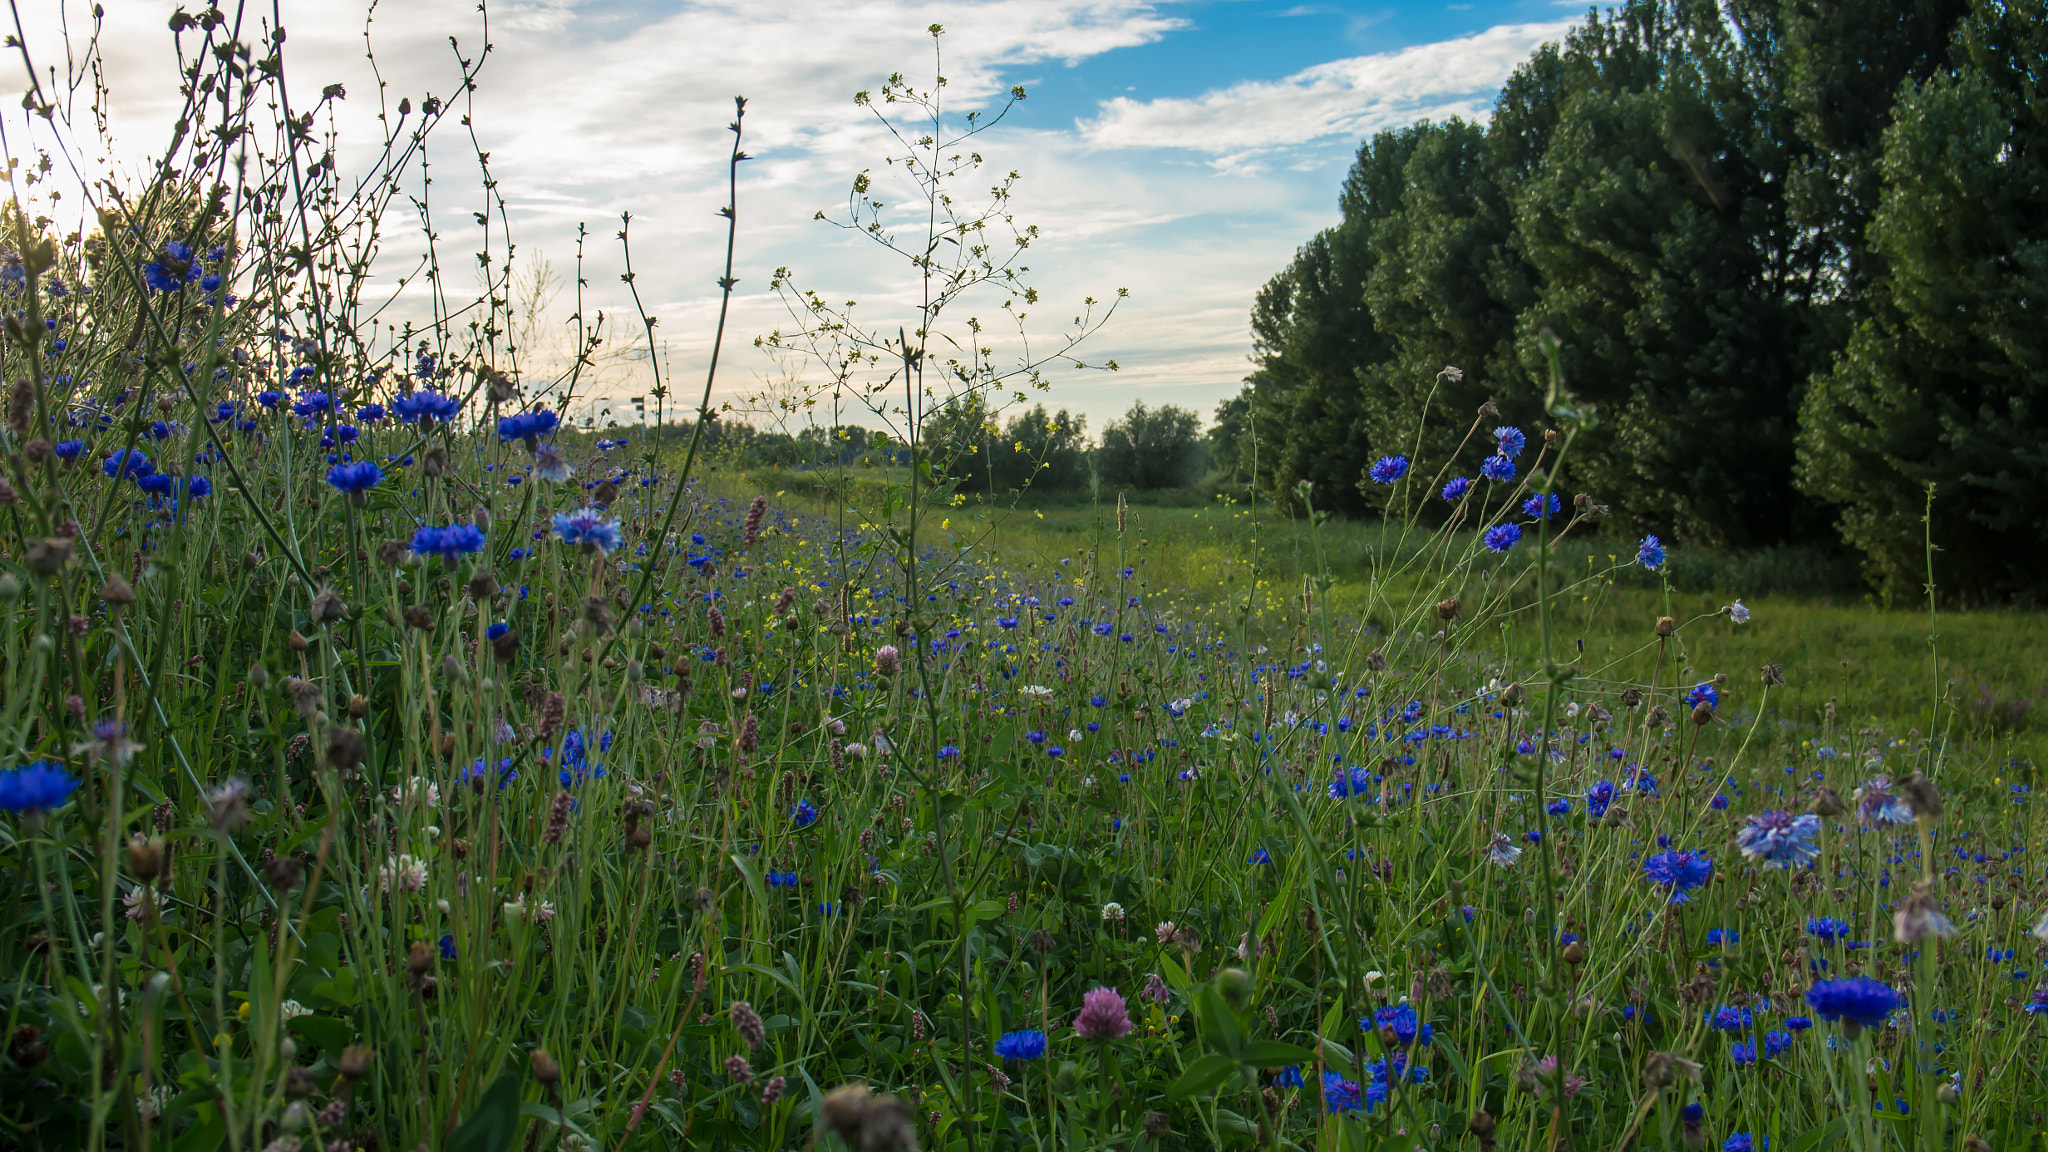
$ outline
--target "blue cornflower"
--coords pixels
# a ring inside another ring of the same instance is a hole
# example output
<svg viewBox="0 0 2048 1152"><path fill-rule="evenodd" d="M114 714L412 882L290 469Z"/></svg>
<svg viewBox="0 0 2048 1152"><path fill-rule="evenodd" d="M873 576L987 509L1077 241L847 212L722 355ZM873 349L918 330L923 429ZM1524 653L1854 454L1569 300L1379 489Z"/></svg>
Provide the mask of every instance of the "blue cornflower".
<svg viewBox="0 0 2048 1152"><path fill-rule="evenodd" d="M1521 540L1522 532L1521 526L1511 523L1501 523L1487 530L1483 536L1483 543L1488 550L1495 553L1503 553L1513 548Z"/></svg>
<svg viewBox="0 0 2048 1152"><path fill-rule="evenodd" d="M1065 756L1065 750L1057 746L1050 746L1045 749L1046 755L1053 758L1059 758Z"/></svg>
<svg viewBox="0 0 2048 1152"><path fill-rule="evenodd" d="M1730 1136L1722 1146L1722 1152L1768 1152L1769 1144L1769 1135L1762 1136L1753 1141L1750 1134L1738 1132ZM1754 1054L1752 1050L1751 1056L1753 1061Z"/></svg>
<svg viewBox="0 0 2048 1152"><path fill-rule="evenodd" d="M142 491L159 496L170 496L175 488L175 481L173 477L158 473L138 477L135 482Z"/></svg>
<svg viewBox="0 0 2048 1152"><path fill-rule="evenodd" d="M1704 1116L1704 1107L1696 1102L1683 1107L1680 1113L1682 1122L1689 1126L1699 1125L1703 1120Z"/></svg>
<svg viewBox="0 0 2048 1152"><path fill-rule="evenodd" d="M210 480L205 476L194 476L187 482L187 492L190 498L197 500L210 495L212 488Z"/></svg>
<svg viewBox="0 0 2048 1152"><path fill-rule="evenodd" d="M1369 468L1369 477L1376 484L1391 485L1404 476L1408 470L1409 462L1405 456L1382 456Z"/></svg>
<svg viewBox="0 0 2048 1152"><path fill-rule="evenodd" d="M303 393L298 401L291 405L293 413L303 418L309 418L330 412L333 408L333 399L327 392L315 390Z"/></svg>
<svg viewBox="0 0 2048 1152"><path fill-rule="evenodd" d="M1702 702L1710 708L1718 708L1719 698L1718 692L1711 682L1701 682L1689 691L1685 699L1688 705L1697 708Z"/></svg>
<svg viewBox="0 0 2048 1152"><path fill-rule="evenodd" d="M957 758L960 754L960 750L957 746L949 744L945 744L938 749L937 758L943 760Z"/></svg>
<svg viewBox="0 0 2048 1152"><path fill-rule="evenodd" d="M820 810L806 800L798 802L791 810L791 819L795 826L799 828L808 827L817 820Z"/></svg>
<svg viewBox="0 0 2048 1152"><path fill-rule="evenodd" d="M1674 904L1687 902L1689 891L1705 883L1711 876L1713 869L1712 860L1703 854L1684 850L1668 850L1649 857L1642 867L1647 878L1670 892L1669 902Z"/></svg>
<svg viewBox="0 0 2048 1152"><path fill-rule="evenodd" d="M1033 1060L1043 1057L1046 1050L1046 1035L1043 1031L1026 1029L1004 1033L993 1047L994 1054L1006 1061Z"/></svg>
<svg viewBox="0 0 2048 1152"><path fill-rule="evenodd" d="M425 416L445 422L451 420L459 413L462 403L459 399L445 396L430 390L423 390L394 398L391 404L391 412L404 423L413 423Z"/></svg>
<svg viewBox="0 0 2048 1152"><path fill-rule="evenodd" d="M1788 1049L1793 1042L1793 1037L1790 1032L1782 1030L1772 1030L1765 1034L1763 1042L1763 1049L1765 1058L1776 1058Z"/></svg>
<svg viewBox="0 0 2048 1152"><path fill-rule="evenodd" d="M354 502L361 503L360 495L381 482L384 474L377 465L367 460L333 466L328 472L326 479L331 486L351 496Z"/></svg>
<svg viewBox="0 0 2048 1152"><path fill-rule="evenodd" d="M1589 816L1597 820L1604 816L1615 795L1614 785L1609 781L1601 780L1589 789L1586 795L1587 808Z"/></svg>
<svg viewBox="0 0 2048 1152"><path fill-rule="evenodd" d="M1709 801L1709 807L1715 810L1726 810L1730 805L1730 800L1726 795L1717 792Z"/></svg>
<svg viewBox="0 0 2048 1152"><path fill-rule="evenodd" d="M1016 617L999 617L996 622L1000 629L1009 630L1016 628L1019 622Z"/></svg>
<svg viewBox="0 0 2048 1152"><path fill-rule="evenodd" d="M286 393L276 390L265 390L258 393L255 397L256 401L266 409L273 410L286 399Z"/></svg>
<svg viewBox="0 0 2048 1152"><path fill-rule="evenodd" d="M573 513L557 513L552 520L555 535L568 545L579 545L606 555L623 545L623 537L617 520L604 520L598 508L588 507Z"/></svg>
<svg viewBox="0 0 2048 1152"><path fill-rule="evenodd" d="M67 461L74 460L80 456L86 446L84 440L68 440L57 443L53 448L58 458Z"/></svg>
<svg viewBox="0 0 2048 1152"><path fill-rule="evenodd" d="M1756 1044L1752 1042L1739 1042L1730 1047L1730 1056L1737 1067L1747 1067L1752 1065L1756 1062L1758 1054Z"/></svg>
<svg viewBox="0 0 2048 1152"><path fill-rule="evenodd" d="M1739 942L1740 934L1737 930L1726 928L1716 928L1710 930L1707 935L1707 939L1710 944L1719 945L1724 943L1731 944Z"/></svg>
<svg viewBox="0 0 2048 1152"><path fill-rule="evenodd" d="M1666 550L1655 534L1649 534L1640 542L1637 554L1637 561L1652 571L1658 570L1665 563L1667 556Z"/></svg>
<svg viewBox="0 0 2048 1152"><path fill-rule="evenodd" d="M82 782L59 766L46 761L36 761L23 767L0 773L0 808L23 814L36 814L63 806Z"/></svg>
<svg viewBox="0 0 2048 1152"><path fill-rule="evenodd" d="M487 640L495 641L510 633L510 624L503 622L497 622L489 626L486 633Z"/></svg>
<svg viewBox="0 0 2048 1152"><path fill-rule="evenodd" d="M1357 1083L1343 1079L1338 1073L1326 1071L1323 1075L1323 1096L1326 1112L1333 1114L1361 1111L1363 1106L1360 1087Z"/></svg>
<svg viewBox="0 0 2048 1152"><path fill-rule="evenodd" d="M1736 836L1737 845L1744 856L1764 861L1767 866L1782 868L1803 867L1813 862L1819 854L1816 838L1820 829L1820 818L1812 814L1793 815L1782 811L1768 811L1753 817Z"/></svg>
<svg viewBox="0 0 2048 1152"><path fill-rule="evenodd" d="M1570 800L1561 798L1553 801L1545 807L1547 812L1551 817L1561 817L1569 814L1571 806Z"/></svg>
<svg viewBox="0 0 2048 1152"><path fill-rule="evenodd" d="M474 788L480 790L493 771L485 758L478 758L459 775ZM514 767L514 761L508 757L499 760L495 770L498 776L497 789L502 790L519 777Z"/></svg>
<svg viewBox="0 0 2048 1152"><path fill-rule="evenodd" d="M384 420L387 415L383 405L371 404L357 409L356 418L363 423L378 423Z"/></svg>
<svg viewBox="0 0 2048 1152"><path fill-rule="evenodd" d="M1523 431L1513 425L1494 428L1493 433L1496 440L1497 455L1511 461L1517 458L1526 446L1527 439Z"/></svg>
<svg viewBox="0 0 2048 1152"><path fill-rule="evenodd" d="M1275 1087L1284 1088L1300 1088L1305 1086L1300 1065L1289 1065L1282 1069L1274 1076L1273 1083Z"/></svg>
<svg viewBox="0 0 2048 1152"><path fill-rule="evenodd" d="M444 934L439 941L439 951L443 960L452 961L457 960L458 952L452 934Z"/></svg>
<svg viewBox="0 0 2048 1152"><path fill-rule="evenodd" d="M1831 941L1845 938L1853 931L1851 923L1841 919L1830 917L1809 918L1806 927L1807 934L1824 941Z"/></svg>
<svg viewBox="0 0 2048 1152"><path fill-rule="evenodd" d="M1530 496L1522 505L1523 514L1532 518L1547 519L1561 510L1561 502L1557 493L1550 493L1548 499L1548 512L1544 512L1544 500L1541 494Z"/></svg>
<svg viewBox="0 0 2048 1152"><path fill-rule="evenodd" d="M1448 502L1453 502L1461 498L1469 490L1472 480L1463 476L1454 478L1444 485L1440 494L1442 499Z"/></svg>
<svg viewBox="0 0 2048 1152"><path fill-rule="evenodd" d="M186 284L198 279L202 273L192 248L184 242L173 240L166 242L157 260L140 265L147 288L153 292L166 293L177 291Z"/></svg>
<svg viewBox="0 0 2048 1152"><path fill-rule="evenodd" d="M546 409L535 410L499 419L497 429L501 441L530 440L552 433L559 424L559 415Z"/></svg>
<svg viewBox="0 0 2048 1152"><path fill-rule="evenodd" d="M1508 457L1497 455L1484 460L1479 471L1485 479L1498 482L1513 480L1516 470L1515 464Z"/></svg>
<svg viewBox="0 0 2048 1152"><path fill-rule="evenodd" d="M1254 864L1270 864L1272 860L1269 851L1262 846L1251 853L1248 862Z"/></svg>
<svg viewBox="0 0 2048 1152"><path fill-rule="evenodd" d="M473 525L457 523L444 528L424 527L417 530L411 542L411 552L423 556L438 556L450 563L462 554L480 552L485 545L484 533Z"/></svg>
<svg viewBox="0 0 2048 1152"><path fill-rule="evenodd" d="M1709 1026L1718 1030L1732 1032L1745 1032L1753 1028L1754 1018L1752 1011L1739 1006L1723 1005L1708 1015Z"/></svg>
<svg viewBox="0 0 2048 1152"><path fill-rule="evenodd" d="M1419 1044L1428 1046L1433 1040L1433 1028L1429 1023L1419 1021L1417 1013L1412 1003L1403 1002L1398 1005L1376 1009L1372 1020L1360 1020L1361 1029L1371 1031L1381 1028L1392 1028L1397 1045L1404 1048Z"/></svg>
<svg viewBox="0 0 2048 1152"><path fill-rule="evenodd" d="M138 450L116 451L102 462L102 469L109 478L120 479L124 477L139 480L153 474L154 467L148 456Z"/></svg>
<svg viewBox="0 0 2048 1152"><path fill-rule="evenodd" d="M1841 1020L1864 1027L1876 1027L1905 1002L1890 986L1866 976L1855 976L1846 979L1817 981L1805 994L1806 1003L1824 1020Z"/></svg>

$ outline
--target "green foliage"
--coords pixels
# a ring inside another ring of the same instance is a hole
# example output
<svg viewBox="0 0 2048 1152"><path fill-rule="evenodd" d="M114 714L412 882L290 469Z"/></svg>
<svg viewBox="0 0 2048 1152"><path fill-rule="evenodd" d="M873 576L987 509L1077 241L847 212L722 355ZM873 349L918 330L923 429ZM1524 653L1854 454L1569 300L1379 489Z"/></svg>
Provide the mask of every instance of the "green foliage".
<svg viewBox="0 0 2048 1152"><path fill-rule="evenodd" d="M1152 408L1137 400L1124 416L1106 426L1096 457L1097 470L1106 486L1146 489L1178 488L1194 482L1207 467L1200 417L1196 413L1170 404Z"/></svg>
<svg viewBox="0 0 2048 1152"><path fill-rule="evenodd" d="M2048 128L2029 89L2048 40L2039 3L1984 8L1961 31L1965 66L1905 90L1883 144L1884 195L1869 227L1868 243L1883 263L1870 292L1870 314L1807 400L1801 446L1803 483L1819 496L1842 505L1842 533L1865 554L1871 578L1895 595L1910 596L1928 579L1922 519L1928 485L1934 489L1935 580L1951 593L1971 597L2048 595L2048 492L2040 482L2048 463L2048 345L2038 316L2048 285Z"/></svg>
<svg viewBox="0 0 2048 1152"><path fill-rule="evenodd" d="M2043 293L2033 258L2038 118L2030 102L2037 5L1971 7L1956 0L1891 0L1872 6L1636 0L1585 22L1523 63L1504 86L1488 125L1421 123L1365 140L1340 194L1341 222L1311 239L1259 293L1251 313L1258 367L1248 379L1248 412L1220 411L1214 443L1284 505L1307 480L1324 510L1380 509L1389 490L1359 480L1377 456L1407 455L1420 476L1471 475L1487 452L1493 423L1544 429L1542 332L1556 335L1570 393L1599 412L1560 483L1607 506L1626 529L1691 543L1751 549L1839 531L1892 593L1916 567L1919 502L1930 479L1949 503L1937 539L1959 568L1947 585L1970 596L2037 594L2041 514L2024 478L2034 466L2034 351L2020 309L2037 309ZM1983 204L1951 244L1941 230L1957 203Z"/></svg>

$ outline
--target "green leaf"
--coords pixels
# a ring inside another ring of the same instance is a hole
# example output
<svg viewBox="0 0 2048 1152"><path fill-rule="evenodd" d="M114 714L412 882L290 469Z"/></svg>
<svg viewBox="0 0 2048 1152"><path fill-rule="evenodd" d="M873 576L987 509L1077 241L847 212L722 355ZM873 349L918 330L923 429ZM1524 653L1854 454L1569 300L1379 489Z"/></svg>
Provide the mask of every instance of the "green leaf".
<svg viewBox="0 0 2048 1152"><path fill-rule="evenodd" d="M1840 1142L1846 1135L1848 1121L1846 1117L1838 1117L1829 1123L1802 1135L1798 1139L1787 1144L1788 1152L1819 1152Z"/></svg>
<svg viewBox="0 0 2048 1152"><path fill-rule="evenodd" d="M1200 1023L1204 1037L1212 1048L1227 1054L1235 1055L1243 1043L1244 1037L1240 1024L1223 1000L1219 992L1211 982L1198 988L1192 998L1197 1019Z"/></svg>
<svg viewBox="0 0 2048 1152"><path fill-rule="evenodd" d="M1308 1049L1278 1041L1253 1041L1238 1052L1238 1059L1243 1063L1261 1067L1282 1067L1290 1065L1313 1063L1315 1054Z"/></svg>
<svg viewBox="0 0 2048 1152"><path fill-rule="evenodd" d="M1235 1061L1222 1053L1209 1053L1197 1059L1167 1090L1169 1100L1178 1100L1212 1091L1226 1079L1237 1066Z"/></svg>
<svg viewBox="0 0 2048 1152"><path fill-rule="evenodd" d="M329 1054L338 1056L353 1038L354 1030L348 1023L333 1018L316 1015L308 1015L295 1018L287 1022L286 1027L289 1032L310 1042Z"/></svg>
<svg viewBox="0 0 2048 1152"><path fill-rule="evenodd" d="M517 1073L508 1071L500 1076L485 1092L477 1110L452 1133L446 1145L447 1152L505 1152L516 1139L521 1105L519 1078Z"/></svg>

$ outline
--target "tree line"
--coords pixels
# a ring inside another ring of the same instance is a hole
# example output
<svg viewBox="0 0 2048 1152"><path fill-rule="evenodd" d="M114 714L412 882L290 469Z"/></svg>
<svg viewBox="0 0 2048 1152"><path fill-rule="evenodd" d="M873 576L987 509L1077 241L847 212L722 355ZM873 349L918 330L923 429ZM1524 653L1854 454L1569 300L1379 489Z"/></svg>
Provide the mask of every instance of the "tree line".
<svg viewBox="0 0 2048 1152"><path fill-rule="evenodd" d="M1489 123L1422 122L1365 140L1339 192L1340 222L1316 235L1257 294L1251 314L1255 369L1218 411L1211 441L1220 464L1251 474L1280 499L1308 480L1318 505L1369 515L1388 491L1360 480L1379 455L1408 454L1421 475L1475 473L1492 437L1466 436L1482 403L1495 404L1499 423L1543 428L1544 330L1561 340L1566 385L1601 418L1569 462L1563 485L1609 506L1622 528L1707 546L1746 547L1832 536L1859 553L1874 584L1913 594L1927 578L1928 487L1938 582L1951 595L2039 598L2048 582L2048 86L2048 0L1635 0L1588 19L1523 62L1502 89Z"/></svg>
<svg viewBox="0 0 2048 1152"><path fill-rule="evenodd" d="M1121 490L1176 489L1197 483L1213 471L1213 458L1200 414L1172 404L1149 406L1141 400L1104 427L1099 443L1090 440L1086 417L1063 409L1050 413L1042 404L1004 416L980 392L965 392L928 412L920 429L920 449L941 473L958 480L963 493L996 497L1022 492L1070 492L1099 484ZM708 458L740 466L810 470L846 467L906 467L913 457L909 446L897 434L853 424L810 424L791 431L726 418L707 424L704 446ZM619 434L645 438L658 449L679 448L689 440L693 424L681 421L649 429L613 426Z"/></svg>

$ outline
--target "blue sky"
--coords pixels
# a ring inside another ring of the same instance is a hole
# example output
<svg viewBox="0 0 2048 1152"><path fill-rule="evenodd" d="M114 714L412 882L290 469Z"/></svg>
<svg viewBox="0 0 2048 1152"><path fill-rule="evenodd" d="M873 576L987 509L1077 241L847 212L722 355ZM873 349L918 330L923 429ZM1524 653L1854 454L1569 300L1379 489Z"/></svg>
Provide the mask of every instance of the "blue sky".
<svg viewBox="0 0 2048 1152"><path fill-rule="evenodd" d="M984 107L1021 82L1031 97L980 144L995 171L1020 171L1016 215L1041 227L1031 275L1044 301L1029 327L1056 330L1091 296L1132 293L1083 355L1123 366L1116 375L1053 371L1047 403L1084 412L1095 429L1138 399L1210 411L1247 372L1251 296L1315 230L1334 221L1337 185L1362 136L1424 117L1485 117L1500 83L1535 46L1558 37L1586 9L1545 0L1473 0L1469 3L1293 3L1273 0L498 0L491 5L492 58L476 95L476 130L508 201L522 257L546 259L564 277L579 221L593 234L585 271L594 305L619 314L617 214L631 210L641 293L661 320L662 354L681 380L698 375L709 346L722 244L723 160L732 93L749 95L749 164L741 184L740 286L722 395L795 394L819 384L812 369L756 354L751 339L789 320L766 288L772 270L785 266L833 299L857 297L878 328L906 319L916 285L857 238L812 221L815 211L842 205L853 173L882 166L884 137L849 97L894 72L930 76L929 23L941 23L953 107ZM361 8L333 1L283 0L293 84L309 97L329 82L346 82L350 98L338 107L342 162L368 159L379 91L363 57ZM106 164L134 171L127 141L159 141L175 89L163 0L106 0L115 143ZM371 29L388 102L451 90L448 36L472 51L484 38L474 0L411 0L382 6ZM438 225L462 243L463 218L482 204L453 125L434 147ZM645 357L612 363L598 389L615 399L646 391ZM385 229L388 268L409 262L418 221L395 218ZM542 359L559 349L560 296L529 349ZM30 11L30 44L53 42L57 27L43 8ZM996 315L992 299L962 305L974 315ZM65 0L82 30L86 0ZM421 306L405 292L392 314Z"/></svg>

